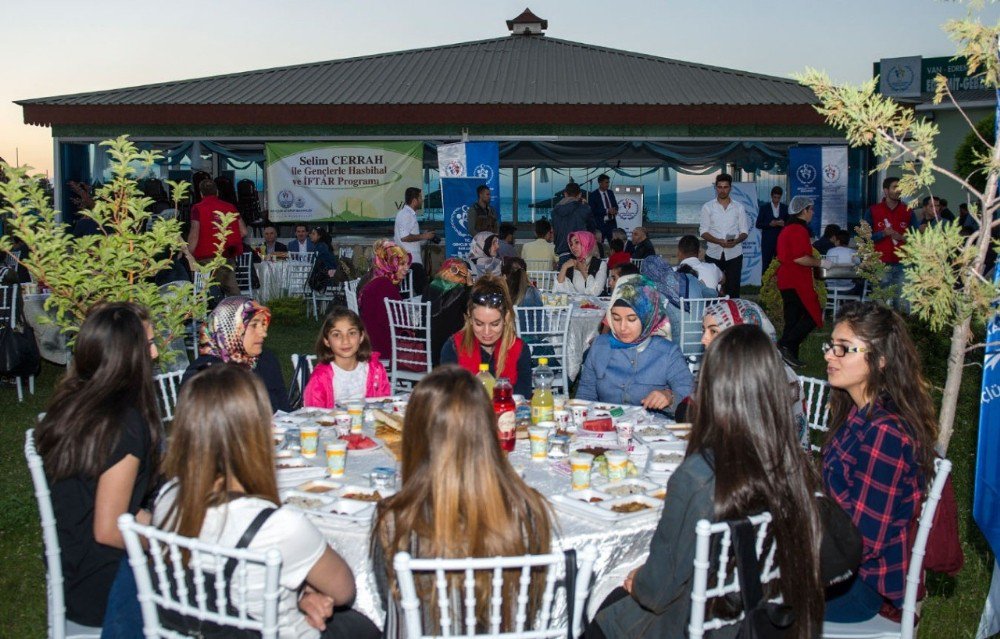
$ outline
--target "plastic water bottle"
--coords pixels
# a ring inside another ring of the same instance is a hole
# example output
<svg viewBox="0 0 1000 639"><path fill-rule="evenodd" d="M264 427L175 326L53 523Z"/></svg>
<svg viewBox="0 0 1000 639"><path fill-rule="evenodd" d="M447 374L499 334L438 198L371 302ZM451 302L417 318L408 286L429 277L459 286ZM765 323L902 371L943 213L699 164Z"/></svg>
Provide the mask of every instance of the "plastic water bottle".
<svg viewBox="0 0 1000 639"><path fill-rule="evenodd" d="M490 373L488 364L479 364L479 371L477 377L484 387L491 400L492 400L496 381L492 374Z"/></svg>
<svg viewBox="0 0 1000 639"><path fill-rule="evenodd" d="M532 423L536 424L547 421L554 421L554 400L552 392L552 386L554 379L554 373L548 366L548 358L539 358L539 364L533 371L532 378L533 394L531 400L531 415Z"/></svg>
<svg viewBox="0 0 1000 639"><path fill-rule="evenodd" d="M516 407L513 397L513 388L507 378L501 377L495 383L493 398L493 407L497 420L499 441L503 450L507 452L513 451L516 441Z"/></svg>

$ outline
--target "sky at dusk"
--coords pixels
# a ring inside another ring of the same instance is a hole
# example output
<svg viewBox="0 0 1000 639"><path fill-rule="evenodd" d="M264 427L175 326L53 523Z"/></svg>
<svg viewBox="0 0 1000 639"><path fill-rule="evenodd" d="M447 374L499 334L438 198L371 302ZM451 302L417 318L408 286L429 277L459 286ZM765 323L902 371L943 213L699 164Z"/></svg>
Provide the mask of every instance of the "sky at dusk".
<svg viewBox="0 0 1000 639"><path fill-rule="evenodd" d="M51 129L24 125L22 109L13 100L116 88L507 36L505 21L521 13L527 0L498 0L490 3L334 0L171 2L144 2L39 0L14 11L4 11L0 39L5 53L0 83L0 157L30 165L43 172L53 169ZM809 66L826 70L837 81L860 83L871 76L872 62L884 57L953 55L954 47L939 27L946 19L965 16L966 7L960 3L925 0L840 0L836 2L757 0L624 0L613 2L535 0L528 5L534 13L549 21L548 36L625 50L785 77ZM1000 6L989 4L979 17L990 25L1000 20Z"/></svg>

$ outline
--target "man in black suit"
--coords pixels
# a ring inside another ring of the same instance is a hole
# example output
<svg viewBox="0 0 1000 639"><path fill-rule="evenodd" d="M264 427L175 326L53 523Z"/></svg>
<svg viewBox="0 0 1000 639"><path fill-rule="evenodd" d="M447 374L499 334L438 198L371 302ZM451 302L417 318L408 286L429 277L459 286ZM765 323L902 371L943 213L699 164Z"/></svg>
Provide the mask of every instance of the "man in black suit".
<svg viewBox="0 0 1000 639"><path fill-rule="evenodd" d="M774 186L771 191L771 201L760 206L755 227L761 231L762 274L767 271L769 265L775 255L778 236L786 224L789 216L787 204L781 202L784 190L779 186Z"/></svg>
<svg viewBox="0 0 1000 639"><path fill-rule="evenodd" d="M277 230L274 226L270 225L264 228L263 233L265 252L266 255L272 255L275 253L287 253L288 249L286 245L277 241Z"/></svg>
<svg viewBox="0 0 1000 639"><path fill-rule="evenodd" d="M610 179L608 175L602 173L598 178L598 189L594 190L589 194L588 203L594 217L595 228L601 231L605 238L611 238L613 230L617 227L616 217L618 212L618 206L614 192L610 190Z"/></svg>

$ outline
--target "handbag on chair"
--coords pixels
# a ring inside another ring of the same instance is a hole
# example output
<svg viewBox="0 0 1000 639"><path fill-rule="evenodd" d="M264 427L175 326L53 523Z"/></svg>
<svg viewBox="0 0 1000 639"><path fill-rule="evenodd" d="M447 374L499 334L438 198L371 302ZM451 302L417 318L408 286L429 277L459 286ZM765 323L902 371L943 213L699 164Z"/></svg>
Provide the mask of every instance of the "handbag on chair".
<svg viewBox="0 0 1000 639"><path fill-rule="evenodd" d="M795 612L791 607L783 603L770 602L764 598L760 579L761 575L761 563L756 554L756 533L753 526L747 518L739 521L729 523L733 538L733 543L740 588L740 592L745 616L741 623L737 635L738 639L789 639L793 636L792 627L795 620Z"/></svg>

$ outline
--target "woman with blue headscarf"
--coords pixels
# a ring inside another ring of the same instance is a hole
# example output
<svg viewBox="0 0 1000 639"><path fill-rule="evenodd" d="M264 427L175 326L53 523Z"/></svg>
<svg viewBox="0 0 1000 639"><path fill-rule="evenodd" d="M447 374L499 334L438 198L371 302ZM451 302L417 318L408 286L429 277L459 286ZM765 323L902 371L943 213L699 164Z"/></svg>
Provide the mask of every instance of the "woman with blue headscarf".
<svg viewBox="0 0 1000 639"><path fill-rule="evenodd" d="M580 399L627 405L640 405L651 410L664 410L675 407L692 392L693 380L680 349L663 335L669 335L670 323L667 314L668 301L651 280L643 275L629 275L619 279L611 299L606 319L611 331L596 337L583 366L576 398Z"/></svg>

